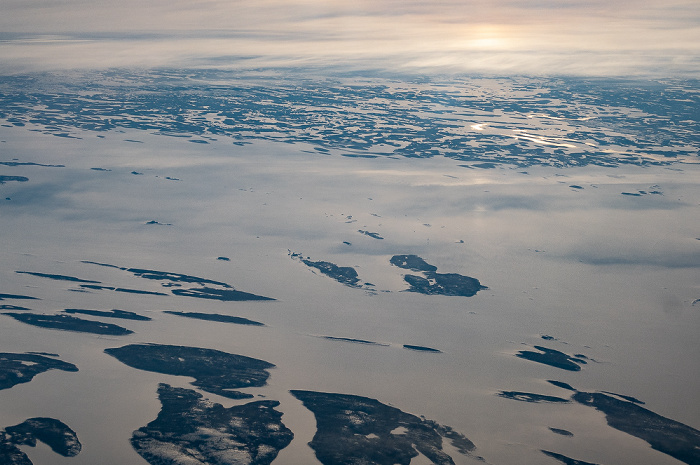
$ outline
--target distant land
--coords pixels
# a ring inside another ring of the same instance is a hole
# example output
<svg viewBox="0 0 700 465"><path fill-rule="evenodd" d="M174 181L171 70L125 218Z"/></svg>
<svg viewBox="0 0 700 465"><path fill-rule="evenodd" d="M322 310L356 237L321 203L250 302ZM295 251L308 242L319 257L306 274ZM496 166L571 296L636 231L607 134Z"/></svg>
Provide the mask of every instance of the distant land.
<svg viewBox="0 0 700 465"><path fill-rule="evenodd" d="M451 158L470 168L491 169L506 165L523 168L535 165L556 167L581 166L661 165L697 154L696 101L688 97L695 85L694 81L591 80L557 77L537 77L537 97L526 91L521 95L513 92L477 94L468 89L481 84L480 78L443 79L433 82L407 83L404 89L383 82L307 80L280 70L271 70L274 82L265 73L262 82L238 81L226 70L208 69L184 70L111 69L75 72L61 82L61 92L56 92L54 76L38 73L1 77L0 108L5 109L5 119L17 127L29 125L38 132L63 137L79 137L83 131L104 132L122 128L137 129L169 137L190 137L193 142L206 143L202 136L227 138L237 145L259 140L313 145L318 153L370 157ZM557 137L546 137L543 145L529 135L549 102L570 102L571 107L552 110L561 119L586 118L579 125L568 127ZM464 131L496 107L509 114L533 115L533 124L524 119L521 132ZM624 119L625 135L618 132L620 114L624 115L644 112L649 117ZM355 111L359 100L366 106L363 112ZM85 89L95 88L100 90L86 95ZM144 141L125 139L136 144Z"/></svg>

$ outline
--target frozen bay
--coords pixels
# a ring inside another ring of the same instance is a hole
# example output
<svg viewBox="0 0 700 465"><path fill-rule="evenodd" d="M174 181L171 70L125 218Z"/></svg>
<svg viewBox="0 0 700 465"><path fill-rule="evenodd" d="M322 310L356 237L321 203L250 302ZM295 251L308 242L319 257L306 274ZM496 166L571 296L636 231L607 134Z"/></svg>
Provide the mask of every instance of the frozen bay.
<svg viewBox="0 0 700 465"><path fill-rule="evenodd" d="M77 373L50 371L0 393L5 428L34 416L56 417L75 430L84 447L77 457L61 459L46 448L26 449L33 463L145 463L128 444L133 431L153 420L161 408L155 393L159 382L190 389L190 378L134 370L102 352L134 342L206 347L274 363L267 386L245 391L279 401L282 420L296 436L274 463L313 463L314 417L289 390L308 390L365 396L452 427L475 443L475 454L494 464L546 463L543 449L593 463L680 463L638 438L607 426L602 413L583 405L521 402L496 395L505 390L569 398L569 392L546 381L557 380L585 392L607 391L641 399L648 410L695 428L700 428L698 348L699 175L697 133L692 132L693 83L664 84L683 108L634 105L622 91L612 104L590 93L600 87L538 80L466 80L447 84L386 81L299 83L246 80L221 83L224 74L172 73L99 76L81 92L71 81L50 82L39 76L22 90L22 78L4 77L0 175L8 176L0 187L3 244L0 292L35 300L5 298L2 303L31 309L6 311L54 315L66 309L125 310L152 318L151 322L97 318L135 331L127 336L101 336L29 326L4 315L0 327L0 351L54 353L80 368ZM402 254L418 255L439 272L475 277L486 288L468 297L407 293L406 270L390 264L391 257ZM275 301L227 301L174 294L179 287L224 286L174 280L173 274L202 278ZM586 358L579 371L569 371L515 356L538 346ZM295 255L354 269L361 285L349 287L299 260ZM164 311L195 312L236 316L264 323L259 327L184 318ZM228 406L245 403L204 392L205 397ZM147 279L132 270L172 273ZM456 463L477 463L475 458L452 454ZM434 348L442 353L407 350L404 345ZM192 88L168 87L168 78ZM548 428L570 431L574 437L558 435Z"/></svg>

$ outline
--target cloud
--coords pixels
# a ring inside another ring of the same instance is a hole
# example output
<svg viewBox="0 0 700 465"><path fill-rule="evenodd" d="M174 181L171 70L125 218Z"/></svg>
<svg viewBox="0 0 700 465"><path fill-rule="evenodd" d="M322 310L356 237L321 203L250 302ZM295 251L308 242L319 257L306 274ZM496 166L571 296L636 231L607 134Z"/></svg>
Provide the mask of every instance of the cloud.
<svg viewBox="0 0 700 465"><path fill-rule="evenodd" d="M628 75L633 74L695 74L700 68L700 43L697 39L700 29L700 7L696 1L680 0L674 2L577 0L523 2L511 0L486 0L425 2L385 0L352 2L296 0L292 1L270 0L223 2L208 0L141 1L129 0L119 2L72 0L6 0L0 20L0 62L13 68L135 66L147 64L182 66L195 59L199 64L215 57L249 55L260 57L256 65L288 66L293 65L318 66L341 63L358 67L400 69L417 71L546 74Z"/></svg>

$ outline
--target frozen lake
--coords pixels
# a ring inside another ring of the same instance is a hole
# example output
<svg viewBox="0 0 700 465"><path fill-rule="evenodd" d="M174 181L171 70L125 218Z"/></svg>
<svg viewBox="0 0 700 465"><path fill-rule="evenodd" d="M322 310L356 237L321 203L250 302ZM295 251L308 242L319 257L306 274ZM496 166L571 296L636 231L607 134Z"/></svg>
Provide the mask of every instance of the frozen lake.
<svg viewBox="0 0 700 465"><path fill-rule="evenodd" d="M36 416L61 419L76 432L84 448L75 458L61 458L45 446L23 449L35 464L146 463L129 444L132 432L154 420L159 413L158 382L193 390L192 378L135 370L102 351L134 343L156 343L210 348L274 363L267 385L242 391L278 401L283 423L295 434L291 444L280 452L275 465L319 463L309 445L317 428L314 416L289 390L307 390L364 396L453 428L471 440L488 464L556 464L541 449L597 464L681 463L641 439L607 425L604 414L579 403L532 403L497 395L505 390L568 398L572 393L546 381L561 381L582 392L611 392L640 399L649 411L700 429L699 299L700 233L700 174L697 127L688 98L698 100L692 83L666 85L681 107L641 106L625 97L658 89L634 91L631 83L610 103L585 84L501 79L422 83L389 80L288 83L252 79L223 81L225 74L155 73L149 78L114 72L96 77L82 92L69 78L4 78L0 136L0 218L0 293L36 299L4 299L6 312L58 315L65 309L124 310L153 318L141 321L73 315L125 327L134 333L122 337L34 327L3 315L0 321L0 352L49 352L79 367L79 372L50 371L0 393L3 428ZM419 256L440 273L474 277L486 288L469 297L411 292L404 275L424 275L392 265L391 257L402 254ZM275 300L227 301L172 293L178 289L223 286ZM577 372L515 356L538 345L579 359ZM231 315L264 323L262 327L185 318L165 311ZM349 286L303 261L354 268L359 285ZM134 269L173 273L220 283L206 284L140 276ZM245 403L199 390L207 398L228 407ZM478 463L477 458L449 452L456 464ZM193 83L192 89L171 87L167 80ZM432 348L441 352L407 350L404 345ZM554 433L550 428L571 431L572 437Z"/></svg>

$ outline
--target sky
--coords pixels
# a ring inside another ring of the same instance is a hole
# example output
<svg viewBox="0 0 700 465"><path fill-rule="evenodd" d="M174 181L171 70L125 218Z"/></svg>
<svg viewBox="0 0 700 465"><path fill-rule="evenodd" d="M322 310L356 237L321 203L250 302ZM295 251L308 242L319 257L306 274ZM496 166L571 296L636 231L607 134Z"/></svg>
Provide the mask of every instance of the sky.
<svg viewBox="0 0 700 465"><path fill-rule="evenodd" d="M333 0L248 0L228 1L206 0L121 0L0 0L0 74L39 69L174 66L214 66L218 67L255 66L331 67L415 72L560 75L621 75L700 76L700 3L696 0L461 0L416 1L408 0L357 0L352 2Z"/></svg>

